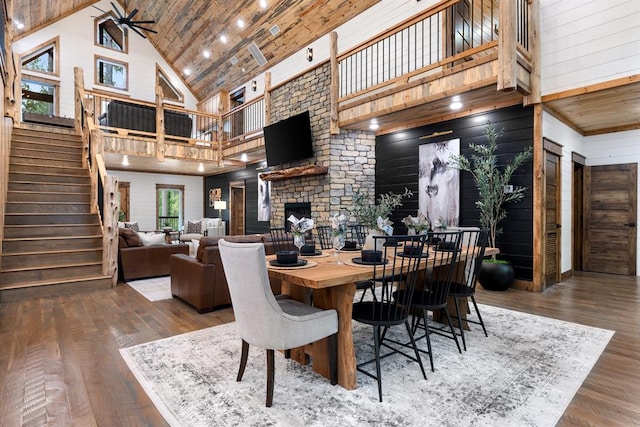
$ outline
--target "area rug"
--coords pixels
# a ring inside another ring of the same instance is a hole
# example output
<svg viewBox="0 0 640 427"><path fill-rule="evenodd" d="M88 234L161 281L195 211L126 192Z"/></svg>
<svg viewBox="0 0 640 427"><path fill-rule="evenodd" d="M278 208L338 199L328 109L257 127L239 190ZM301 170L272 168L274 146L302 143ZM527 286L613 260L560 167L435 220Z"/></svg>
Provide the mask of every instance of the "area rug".
<svg viewBox="0 0 640 427"><path fill-rule="evenodd" d="M251 348L247 367L242 382L235 381L240 358L240 343L234 322L119 350L123 358L155 405L171 426L241 425L246 426L418 426L433 425L456 426L554 426L613 335L612 331L594 328L538 316L482 305L480 309L489 333L487 338L478 327L466 334L468 351L460 355L450 339L434 335L432 340L435 357L435 373L428 369L428 355L423 357L428 379L424 380L416 363L396 354L382 360L383 403L378 402L377 384L373 379L358 373L358 389L350 391L334 386L308 368L277 354L274 399L272 408L265 408L266 366L264 349ZM371 328L354 323L354 338L358 360L368 360L373 353ZM396 328L392 333L401 339L406 338L405 328ZM419 345L427 347L423 338Z"/></svg>
<svg viewBox="0 0 640 427"><path fill-rule="evenodd" d="M132 281L127 282L128 285L141 294L150 301L157 301L172 298L170 286L170 276L159 277Z"/></svg>

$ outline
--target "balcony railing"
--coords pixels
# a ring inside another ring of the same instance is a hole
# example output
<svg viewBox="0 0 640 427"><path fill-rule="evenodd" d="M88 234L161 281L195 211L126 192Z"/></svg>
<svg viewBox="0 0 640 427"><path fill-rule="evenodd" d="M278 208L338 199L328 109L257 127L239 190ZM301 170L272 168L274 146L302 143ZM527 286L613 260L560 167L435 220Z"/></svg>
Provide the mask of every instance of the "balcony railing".
<svg viewBox="0 0 640 427"><path fill-rule="evenodd" d="M264 97L261 96L251 101L243 104L226 113L222 116L223 128L223 139L225 147L232 146L255 136L261 136L263 128L265 124L265 106Z"/></svg>

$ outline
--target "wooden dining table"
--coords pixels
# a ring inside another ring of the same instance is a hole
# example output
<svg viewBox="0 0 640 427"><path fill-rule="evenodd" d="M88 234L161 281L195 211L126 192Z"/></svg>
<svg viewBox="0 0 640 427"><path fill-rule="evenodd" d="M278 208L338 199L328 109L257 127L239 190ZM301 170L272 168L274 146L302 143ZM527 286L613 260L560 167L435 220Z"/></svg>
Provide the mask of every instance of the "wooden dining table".
<svg viewBox="0 0 640 427"><path fill-rule="evenodd" d="M338 313L338 331L337 342L338 364L338 384L347 389L356 389L356 358L352 332L352 308L357 282L373 278L373 266L357 265L351 262L352 258L360 256L360 252L343 251L336 257L333 250L324 250L322 255L301 258L308 260L308 265L302 267L286 268L274 267L268 262L275 259L275 255L267 256L267 268L270 278L281 280L281 292L301 301L309 301L309 292L313 293L313 303L316 307L324 309L335 309ZM329 370L327 340L325 339L291 352L291 357L306 365L311 357L313 371L329 378ZM421 264L420 269L435 268L433 259L426 258ZM487 247L487 255L494 253ZM342 261L341 265L336 264L338 259ZM464 249L459 258L464 256Z"/></svg>

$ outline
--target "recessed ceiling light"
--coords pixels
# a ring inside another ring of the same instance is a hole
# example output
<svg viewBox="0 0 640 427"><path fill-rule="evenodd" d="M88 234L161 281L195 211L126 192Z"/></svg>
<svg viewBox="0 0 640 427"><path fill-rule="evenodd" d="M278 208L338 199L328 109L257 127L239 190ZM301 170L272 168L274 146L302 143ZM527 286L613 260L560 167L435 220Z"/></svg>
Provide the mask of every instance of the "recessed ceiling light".
<svg viewBox="0 0 640 427"><path fill-rule="evenodd" d="M191 74L191 70L189 68L185 68L183 71L185 75L189 76Z"/></svg>
<svg viewBox="0 0 640 427"><path fill-rule="evenodd" d="M204 167L203 163L199 163L198 170L200 172L204 172Z"/></svg>
<svg viewBox="0 0 640 427"><path fill-rule="evenodd" d="M245 24L243 20L242 19L238 19L237 22L238 27L240 28L244 28L245 26Z"/></svg>
<svg viewBox="0 0 640 427"><path fill-rule="evenodd" d="M210 52L208 50L204 50L202 53L205 58L210 58Z"/></svg>
<svg viewBox="0 0 640 427"><path fill-rule="evenodd" d="M455 101L450 104L450 109L455 110L457 110L461 108L462 107L462 103L458 101Z"/></svg>
<svg viewBox="0 0 640 427"><path fill-rule="evenodd" d="M267 8L267 1L265 0L260 0L260 5L263 9Z"/></svg>
<svg viewBox="0 0 640 427"><path fill-rule="evenodd" d="M124 155L122 161L122 165L124 166L128 166L129 164L129 162L128 155Z"/></svg>
<svg viewBox="0 0 640 427"><path fill-rule="evenodd" d="M373 130L377 130L379 127L379 123L378 125L377 119L372 119L369 126L369 129Z"/></svg>
<svg viewBox="0 0 640 427"><path fill-rule="evenodd" d="M15 25L18 30L22 30L24 27L25 26L23 22L17 20L13 22L15 23Z"/></svg>
<svg viewBox="0 0 640 427"><path fill-rule="evenodd" d="M241 157L241 161L243 162L247 162L248 160L247 154L245 153L243 153Z"/></svg>
<svg viewBox="0 0 640 427"><path fill-rule="evenodd" d="M221 35L220 37L220 41L223 43L227 43L228 40L226 36L225 35Z"/></svg>

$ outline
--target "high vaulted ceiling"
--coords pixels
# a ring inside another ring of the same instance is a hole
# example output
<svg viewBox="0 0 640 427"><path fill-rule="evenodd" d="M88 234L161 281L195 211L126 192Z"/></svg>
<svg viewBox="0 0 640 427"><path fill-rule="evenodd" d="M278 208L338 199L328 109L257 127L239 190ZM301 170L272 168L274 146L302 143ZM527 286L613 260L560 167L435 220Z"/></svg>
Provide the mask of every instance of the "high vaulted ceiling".
<svg viewBox="0 0 640 427"><path fill-rule="evenodd" d="M147 32L148 39L184 79L197 97L202 100L216 93L221 89L232 90L281 61L380 1L376 0L266 0L267 6L264 10L258 0L128 0L115 2L121 12L124 7L129 14L133 9L139 9L134 20L155 20L156 24L150 25L158 34ZM13 0L14 14L24 21L25 27L17 33L18 37L28 34L97 2L89 0ZM267 60L267 64L260 67L248 49L254 42ZM243 30L235 23L241 18L245 24ZM227 43L222 43L219 38L224 34L228 39ZM210 52L210 58L203 57L203 49ZM192 70L189 76L182 74L185 68ZM234 66L231 61L234 56L237 61ZM136 34L130 31L132 38Z"/></svg>

